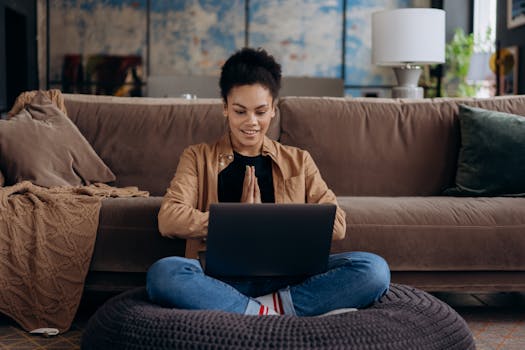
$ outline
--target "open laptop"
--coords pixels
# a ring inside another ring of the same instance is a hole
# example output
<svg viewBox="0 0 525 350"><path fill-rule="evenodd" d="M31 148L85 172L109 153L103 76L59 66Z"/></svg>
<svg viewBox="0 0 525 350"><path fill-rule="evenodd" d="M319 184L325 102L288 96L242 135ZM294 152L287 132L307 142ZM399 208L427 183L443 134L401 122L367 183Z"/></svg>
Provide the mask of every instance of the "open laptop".
<svg viewBox="0 0 525 350"><path fill-rule="evenodd" d="M331 243L336 206L332 204L265 204L219 203L210 205L207 245L203 266L206 274L216 277L246 277L307 276L326 272Z"/></svg>

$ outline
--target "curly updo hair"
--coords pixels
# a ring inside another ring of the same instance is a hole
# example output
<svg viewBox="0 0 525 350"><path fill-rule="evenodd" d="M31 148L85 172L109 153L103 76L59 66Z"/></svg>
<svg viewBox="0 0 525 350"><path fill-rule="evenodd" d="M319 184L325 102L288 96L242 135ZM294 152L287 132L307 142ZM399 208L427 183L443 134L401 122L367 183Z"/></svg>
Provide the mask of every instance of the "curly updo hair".
<svg viewBox="0 0 525 350"><path fill-rule="evenodd" d="M259 84L268 89L275 101L278 95L281 85L281 67L271 55L262 48L255 49L251 48L243 48L232 55L223 65L219 82L222 99L226 102L231 89L237 86Z"/></svg>

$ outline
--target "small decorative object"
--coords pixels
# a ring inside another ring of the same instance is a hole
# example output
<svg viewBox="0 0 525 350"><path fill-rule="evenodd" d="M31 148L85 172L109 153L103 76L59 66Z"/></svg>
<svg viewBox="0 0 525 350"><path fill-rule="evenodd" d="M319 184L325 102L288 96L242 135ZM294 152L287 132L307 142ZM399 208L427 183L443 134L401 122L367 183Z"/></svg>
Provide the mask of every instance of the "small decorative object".
<svg viewBox="0 0 525 350"><path fill-rule="evenodd" d="M499 50L492 55L490 59L490 68L495 73L497 78L499 81L497 95L512 95L517 94L518 89L517 85L518 75L518 46L510 46Z"/></svg>
<svg viewBox="0 0 525 350"><path fill-rule="evenodd" d="M180 95L180 99L181 98L189 100L193 100L197 99L197 96L194 94L188 93L184 93Z"/></svg>
<svg viewBox="0 0 525 350"><path fill-rule="evenodd" d="M525 24L525 0L507 0L507 28L511 29Z"/></svg>
<svg viewBox="0 0 525 350"><path fill-rule="evenodd" d="M374 64L393 67L399 86L394 87L392 91L392 98L423 98L423 89L417 86L422 69L419 65L439 63L445 62L445 14L443 10L427 8L406 8L376 12L372 14L372 60Z"/></svg>

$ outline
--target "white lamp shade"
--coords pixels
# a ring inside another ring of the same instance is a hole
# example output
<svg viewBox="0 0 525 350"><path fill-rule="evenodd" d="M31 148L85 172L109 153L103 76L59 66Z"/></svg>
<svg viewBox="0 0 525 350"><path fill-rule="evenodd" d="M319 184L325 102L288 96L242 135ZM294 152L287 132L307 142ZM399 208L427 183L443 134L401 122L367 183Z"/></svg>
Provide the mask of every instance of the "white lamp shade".
<svg viewBox="0 0 525 350"><path fill-rule="evenodd" d="M386 66L399 66L405 64L429 64L445 62L445 11L437 9L425 8L408 8L376 12L372 14L372 60L374 64Z"/></svg>

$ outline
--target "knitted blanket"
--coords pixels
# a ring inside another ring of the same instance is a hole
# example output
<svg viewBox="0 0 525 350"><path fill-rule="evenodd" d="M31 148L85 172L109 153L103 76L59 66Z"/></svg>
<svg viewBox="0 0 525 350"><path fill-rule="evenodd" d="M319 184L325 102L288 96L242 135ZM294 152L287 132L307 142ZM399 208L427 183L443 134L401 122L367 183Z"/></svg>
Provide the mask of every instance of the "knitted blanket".
<svg viewBox="0 0 525 350"><path fill-rule="evenodd" d="M12 108L8 113L8 118L12 118L28 105L33 99L38 92L38 90L34 90L21 93L17 98ZM56 89L49 89L51 90L42 91L63 113L67 115L66 106L65 108L64 98L60 90Z"/></svg>
<svg viewBox="0 0 525 350"><path fill-rule="evenodd" d="M70 328L79 304L94 247L102 198L109 197L149 196L147 192L139 191L136 187L116 188L101 184L95 184L90 186L42 188L25 181L12 186L0 188L0 312L9 316L27 331L44 327L56 328L63 333Z"/></svg>

